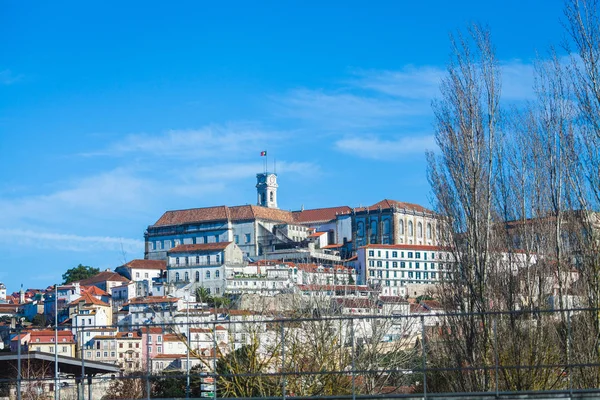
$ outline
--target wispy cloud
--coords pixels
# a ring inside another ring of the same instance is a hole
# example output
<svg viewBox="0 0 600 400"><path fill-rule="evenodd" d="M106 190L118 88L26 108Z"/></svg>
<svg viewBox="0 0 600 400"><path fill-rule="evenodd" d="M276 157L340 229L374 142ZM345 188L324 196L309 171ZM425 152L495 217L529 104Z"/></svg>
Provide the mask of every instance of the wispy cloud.
<svg viewBox="0 0 600 400"><path fill-rule="evenodd" d="M20 74L14 74L11 70L7 69L3 70L0 70L0 84L5 85L10 85L18 82L23 79L24 75Z"/></svg>
<svg viewBox="0 0 600 400"><path fill-rule="evenodd" d="M362 158L391 161L399 161L398 157L409 155L421 155L427 150L436 150L436 145L432 135L403 137L395 139L382 139L379 137L372 135L365 137L352 137L341 139L335 143L336 149Z"/></svg>
<svg viewBox="0 0 600 400"><path fill-rule="evenodd" d="M62 250L81 252L106 250L107 251L121 251L138 254L143 252L144 244L143 240L119 237L95 236L83 236L51 232L43 232L30 230L16 229L0 229L0 242L13 245L20 245L35 248Z"/></svg>
<svg viewBox="0 0 600 400"><path fill-rule="evenodd" d="M286 133L282 131L265 130L257 124L247 123L237 123L239 124L211 125L197 129L179 130L170 130L157 134L144 133L127 135L123 140L117 141L105 148L98 151L82 154L89 156L113 156L134 155L138 157L148 156L187 159L199 159L203 157L214 157L220 155L231 156L235 154L246 153L255 154L262 149L265 143L272 143L284 138Z"/></svg>

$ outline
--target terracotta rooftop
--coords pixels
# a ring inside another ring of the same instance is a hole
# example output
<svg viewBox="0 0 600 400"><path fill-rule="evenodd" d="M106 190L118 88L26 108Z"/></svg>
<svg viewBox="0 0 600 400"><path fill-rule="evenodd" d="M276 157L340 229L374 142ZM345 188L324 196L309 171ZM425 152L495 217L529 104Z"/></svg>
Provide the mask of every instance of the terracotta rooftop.
<svg viewBox="0 0 600 400"><path fill-rule="evenodd" d="M145 269L166 270L166 261L160 260L134 259L123 265L126 267L140 269Z"/></svg>
<svg viewBox="0 0 600 400"><path fill-rule="evenodd" d="M120 339L141 339L142 337L139 332L135 331L136 332L117 332L116 337ZM131 337L129 337L129 334L131 334Z"/></svg>
<svg viewBox="0 0 600 400"><path fill-rule="evenodd" d="M433 214L435 212L417 204L397 201L395 200L385 199L369 207L362 209L357 208L356 211L358 212L367 209L370 211L375 211L380 209L384 210L391 209L395 207L397 208L410 210L418 212L429 213Z"/></svg>
<svg viewBox="0 0 600 400"><path fill-rule="evenodd" d="M85 288L82 290L86 293L88 293L94 296L110 296L110 294L103 290L95 286L90 286Z"/></svg>
<svg viewBox="0 0 600 400"><path fill-rule="evenodd" d="M129 280L121 275L115 272L111 271L103 271L91 277L80 281L79 280L79 284L85 286L91 286L95 284L108 281L125 282L129 282Z"/></svg>
<svg viewBox="0 0 600 400"><path fill-rule="evenodd" d="M351 208L347 206L340 206L334 207L313 209L307 210L297 211L293 212L294 220L298 223L325 222L331 221L336 219L337 215L343 214L347 214L351 213Z"/></svg>
<svg viewBox="0 0 600 400"><path fill-rule="evenodd" d="M281 222L294 223L292 213L288 211L252 205L244 205L231 207L225 206L220 206L168 211L164 213L152 227L169 226L190 223L196 223L218 221L239 221L260 219Z"/></svg>
<svg viewBox="0 0 600 400"><path fill-rule="evenodd" d="M85 304L91 304L100 306L109 307L109 304L106 303L98 299L88 292L84 292L79 298L69 303L69 306L78 304L82 302Z"/></svg>
<svg viewBox="0 0 600 400"><path fill-rule="evenodd" d="M317 237L327 234L327 232L316 232L311 234L307 237Z"/></svg>
<svg viewBox="0 0 600 400"><path fill-rule="evenodd" d="M203 252L208 251L223 250L233 242L219 242L217 243L193 244L183 244L175 247L167 251L169 254L174 253Z"/></svg>

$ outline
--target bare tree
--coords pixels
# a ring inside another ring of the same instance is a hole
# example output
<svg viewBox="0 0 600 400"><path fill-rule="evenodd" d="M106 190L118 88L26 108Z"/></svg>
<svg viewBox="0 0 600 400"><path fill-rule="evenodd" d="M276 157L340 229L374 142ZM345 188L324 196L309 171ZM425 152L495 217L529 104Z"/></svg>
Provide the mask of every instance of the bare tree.
<svg viewBox="0 0 600 400"><path fill-rule="evenodd" d="M443 351L458 365L477 366L488 365L492 357L492 346L489 319L484 313L489 310L494 295L487 290L488 275L493 265L492 254L494 180L498 171L499 124L500 72L488 30L478 25L472 25L466 37L461 34L451 37L453 51L448 67L448 76L442 81L441 88L442 99L433 103L435 115L436 129L435 138L440 150L440 156L428 153L429 175L437 211L447 219L448 229L445 240L456 262L452 277L444 287L442 300L447 309L470 313L469 317L446 321L454 329L459 329L461 342L448 342ZM487 390L490 386L489 374L476 370L471 373L456 374L449 380L453 389L467 391Z"/></svg>

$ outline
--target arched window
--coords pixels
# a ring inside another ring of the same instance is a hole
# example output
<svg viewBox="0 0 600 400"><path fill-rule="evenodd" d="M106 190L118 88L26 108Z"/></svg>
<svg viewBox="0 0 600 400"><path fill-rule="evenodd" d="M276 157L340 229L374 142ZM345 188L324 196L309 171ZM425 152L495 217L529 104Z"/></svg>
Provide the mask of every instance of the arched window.
<svg viewBox="0 0 600 400"><path fill-rule="evenodd" d="M364 236L364 223L361 221L360 220L357 224L357 236L361 236L360 237Z"/></svg>
<svg viewBox="0 0 600 400"><path fill-rule="evenodd" d="M413 236L414 234L413 229L413 225L412 221L409 221L408 224L408 234L409 236Z"/></svg>
<svg viewBox="0 0 600 400"><path fill-rule="evenodd" d="M383 233L384 235L388 235L390 232L389 233L390 227L390 223L387 219L383 221Z"/></svg>
<svg viewBox="0 0 600 400"><path fill-rule="evenodd" d="M180 279L180 277L179 272L176 272L175 276L175 280L178 282Z"/></svg>
<svg viewBox="0 0 600 400"><path fill-rule="evenodd" d="M176 257L175 261L176 265L179 265L179 257Z"/></svg>
<svg viewBox="0 0 600 400"><path fill-rule="evenodd" d="M198 256L196 256L196 264L199 264L200 262L200 257Z"/></svg>
<svg viewBox="0 0 600 400"><path fill-rule="evenodd" d="M206 272L206 279L210 279L211 275L210 271L208 269Z"/></svg>
<svg viewBox="0 0 600 400"><path fill-rule="evenodd" d="M220 276L220 272L221 271L217 270L215 272L215 278L219 278Z"/></svg>
<svg viewBox="0 0 600 400"><path fill-rule="evenodd" d="M200 280L200 272L197 271L195 274L195 278L196 282L199 282Z"/></svg>
<svg viewBox="0 0 600 400"><path fill-rule="evenodd" d="M432 228L430 223L427 223L426 230L427 239L432 239Z"/></svg>
<svg viewBox="0 0 600 400"><path fill-rule="evenodd" d="M272 192L269 193L270 198L270 202L273 202L274 200L274 193Z"/></svg>
<svg viewBox="0 0 600 400"><path fill-rule="evenodd" d="M185 281L189 281L189 273L187 272L186 271L184 277L185 275Z"/></svg>
<svg viewBox="0 0 600 400"><path fill-rule="evenodd" d="M417 236L420 238L422 238L423 230L422 223L420 222L418 222L417 227Z"/></svg>
<svg viewBox="0 0 600 400"><path fill-rule="evenodd" d="M371 235L373 235L377 234L377 221L374 221L374 220L370 222L370 225Z"/></svg>
<svg viewBox="0 0 600 400"><path fill-rule="evenodd" d="M402 235L404 235L404 222L401 218L399 221L399 233Z"/></svg>

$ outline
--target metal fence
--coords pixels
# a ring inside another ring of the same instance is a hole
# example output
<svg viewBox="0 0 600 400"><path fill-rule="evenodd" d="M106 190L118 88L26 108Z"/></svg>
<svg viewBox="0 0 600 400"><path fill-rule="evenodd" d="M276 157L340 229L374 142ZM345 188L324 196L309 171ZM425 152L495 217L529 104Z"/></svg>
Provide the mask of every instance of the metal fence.
<svg viewBox="0 0 600 400"><path fill-rule="evenodd" d="M0 396L21 399L54 397L63 399L158 398L261 398L265 399L306 398L349 399L386 398L498 398L510 396L581 397L600 396L600 309L570 309L566 310L527 310L478 313L436 313L431 311L405 315L350 315L277 318L264 315L216 315L197 313L177 322L154 322L135 327L131 338L111 339L111 335L98 335L86 341L73 357L37 352L33 342L15 353L0 353ZM87 327L79 336L106 327ZM21 334L26 330L17 326L12 333ZM54 359L58 359L59 373L55 374Z"/></svg>

